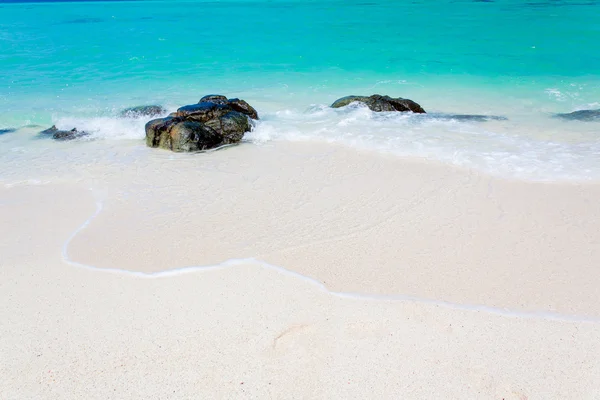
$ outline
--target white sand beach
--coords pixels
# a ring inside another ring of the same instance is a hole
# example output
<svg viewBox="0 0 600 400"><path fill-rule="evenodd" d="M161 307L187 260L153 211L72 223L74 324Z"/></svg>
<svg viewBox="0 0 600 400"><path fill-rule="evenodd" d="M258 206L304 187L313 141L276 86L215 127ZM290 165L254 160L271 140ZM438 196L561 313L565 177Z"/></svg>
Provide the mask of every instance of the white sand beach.
<svg viewBox="0 0 600 400"><path fill-rule="evenodd" d="M0 399L51 398L123 399L212 398L594 399L600 392L600 309L597 289L600 285L600 183L542 183L506 180L423 160L405 159L314 142L271 143L260 146L244 145L203 155L173 155L158 150L124 167L101 158L58 180L0 186L0 333Z"/></svg>

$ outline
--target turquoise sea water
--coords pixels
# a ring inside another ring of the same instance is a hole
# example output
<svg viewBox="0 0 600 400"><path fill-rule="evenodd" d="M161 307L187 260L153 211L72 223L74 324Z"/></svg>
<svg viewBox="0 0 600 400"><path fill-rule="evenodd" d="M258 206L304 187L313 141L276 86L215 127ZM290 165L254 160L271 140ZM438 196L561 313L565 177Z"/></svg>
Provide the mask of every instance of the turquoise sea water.
<svg viewBox="0 0 600 400"><path fill-rule="evenodd" d="M198 1L10 2L0 0L0 129L21 128L18 132L0 134L0 144L11 149L42 145L32 140L34 128L21 127L32 124L89 130L100 143L121 139L143 147L143 121L114 118L122 107L156 103L172 108L197 101L203 94L220 93L245 99L257 107L263 118L247 139L256 143L272 140L317 140L337 142L407 156L424 157L477 168L497 174L536 179L600 179L600 122L561 121L552 117L553 113L600 107L600 1L596 0L479 0L415 0L411 1L327 0ZM375 114L361 108L333 111L326 106L342 95L375 93L407 97L419 102L433 117ZM504 115L508 120L479 123L434 117L446 113ZM0 159L4 165L12 163L20 152L11 152ZM42 146L45 152L52 152L52 141Z"/></svg>

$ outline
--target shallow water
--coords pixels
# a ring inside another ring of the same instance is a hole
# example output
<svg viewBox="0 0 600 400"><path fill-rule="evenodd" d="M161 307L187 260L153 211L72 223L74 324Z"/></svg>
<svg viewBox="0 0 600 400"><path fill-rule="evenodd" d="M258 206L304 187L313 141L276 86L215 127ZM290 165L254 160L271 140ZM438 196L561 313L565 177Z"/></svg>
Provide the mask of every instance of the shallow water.
<svg viewBox="0 0 600 400"><path fill-rule="evenodd" d="M181 105L195 102L206 93L220 93L245 99L257 107L262 118L247 139L257 144L272 140L313 140L333 142L405 156L416 156L474 168L497 175L539 180L600 180L600 122L563 121L552 117L554 113L600 107L600 54L594 50L600 40L599 1L414 1L410 3L395 1L175 1L51 2L0 2L0 129L21 128L0 135L0 145L10 151L0 153L0 163L13 173L18 165L25 169L41 156L48 162L81 157L80 164L93 163L98 153L110 154L112 146L143 146L145 119L119 119L117 115L123 107L159 103L172 110ZM420 103L431 115L376 114L359 107L333 111L326 106L342 95L379 93L410 98ZM85 151L71 149L82 144L40 141L34 134L50 125L90 131L96 143L85 143ZM447 117L455 113L502 116L508 119L479 122Z"/></svg>

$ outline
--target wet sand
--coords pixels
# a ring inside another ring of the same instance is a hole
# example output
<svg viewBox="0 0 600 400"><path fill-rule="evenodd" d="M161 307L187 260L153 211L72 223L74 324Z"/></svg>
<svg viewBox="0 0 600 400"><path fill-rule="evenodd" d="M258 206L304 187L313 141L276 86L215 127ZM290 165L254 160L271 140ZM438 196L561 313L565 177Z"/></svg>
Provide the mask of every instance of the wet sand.
<svg viewBox="0 0 600 400"><path fill-rule="evenodd" d="M600 206L598 184L550 184L509 181L419 160L405 160L314 143L278 144L261 146L241 146L200 157L178 157L162 161L155 169L90 166L85 179L39 185L22 184L0 189L0 240L0 336L0 398L328 398L503 398L508 399L591 398L600 391L600 313L593 294L598 285Z"/></svg>

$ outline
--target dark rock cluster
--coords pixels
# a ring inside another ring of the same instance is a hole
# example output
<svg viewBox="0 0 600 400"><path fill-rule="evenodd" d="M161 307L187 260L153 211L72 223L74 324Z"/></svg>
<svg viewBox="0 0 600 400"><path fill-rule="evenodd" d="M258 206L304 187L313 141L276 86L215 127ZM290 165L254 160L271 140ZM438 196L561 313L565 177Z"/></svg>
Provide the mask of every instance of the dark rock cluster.
<svg viewBox="0 0 600 400"><path fill-rule="evenodd" d="M593 110L580 110L569 113L557 114L555 115L556 117L568 120L589 121L600 121L600 109Z"/></svg>
<svg viewBox="0 0 600 400"><path fill-rule="evenodd" d="M411 100L402 98L393 98L386 95L384 96L375 94L370 96L346 96L335 101L331 106L333 108L338 108L343 107L355 102L363 103L371 110L376 112L393 111L406 112L410 111L416 113L426 113L426 111L417 103Z"/></svg>
<svg viewBox="0 0 600 400"><path fill-rule="evenodd" d="M161 118L150 121L145 125L146 137L146 144L150 147L157 147L179 152L189 152L205 150L229 144L240 143L245 133L251 130L251 120L259 119L255 109L246 102L237 98L232 99L219 95L210 95L202 98L198 103L181 107L174 113L165 118Z"/></svg>
<svg viewBox="0 0 600 400"><path fill-rule="evenodd" d="M89 135L89 133L83 131L79 131L75 128L68 130L59 130L54 124L52 127L40 132L40 135L45 136L50 136L56 140L71 140L83 137Z"/></svg>
<svg viewBox="0 0 600 400"><path fill-rule="evenodd" d="M344 97L337 100L330 106L333 108L339 108L344 107L356 102L364 104L371 110L375 112L411 112L421 114L426 114L426 111L417 103L409 99L399 98L395 98L385 95L374 94L370 96L359 96L353 95ZM506 118L501 116L496 116L472 114L434 114L430 117L435 119L480 122L484 122L492 120L506 120Z"/></svg>
<svg viewBox="0 0 600 400"><path fill-rule="evenodd" d="M144 106L139 106L135 107L127 108L121 111L120 117L127 118L136 118L150 116L150 117L155 116L167 114L167 110L163 107L159 105L146 105Z"/></svg>

